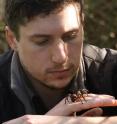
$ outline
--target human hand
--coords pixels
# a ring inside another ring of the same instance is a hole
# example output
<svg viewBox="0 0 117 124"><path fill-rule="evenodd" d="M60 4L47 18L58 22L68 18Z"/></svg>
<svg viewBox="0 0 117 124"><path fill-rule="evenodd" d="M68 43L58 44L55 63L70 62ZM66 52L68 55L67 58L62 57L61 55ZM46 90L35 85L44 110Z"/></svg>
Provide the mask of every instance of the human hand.
<svg viewBox="0 0 117 124"><path fill-rule="evenodd" d="M84 112L85 111L81 112L83 114L78 113L79 115L83 117L85 116L89 117L87 116L92 117L102 116L103 115L103 111L102 108L96 107L98 108L93 108L88 110Z"/></svg>
<svg viewBox="0 0 117 124"><path fill-rule="evenodd" d="M108 95L103 95L91 94L87 94L89 95L85 97L86 102L85 100L84 102L82 98L81 98L83 102L83 104L78 100L80 99L76 100L78 102L74 102L66 103L65 105L65 98L60 102L52 109L45 114L47 115L51 115L66 116L72 115L74 112L78 112L77 113L82 111L85 110L94 108L92 109L94 110L89 110L85 113L82 115L80 116L85 116L89 115L88 116L92 115L94 116L93 114L91 113L99 113L95 111L100 111L100 114L101 116L103 112L100 107L113 106L117 106L117 100L114 100L116 99L112 96ZM94 115L96 116L100 116L96 114Z"/></svg>
<svg viewBox="0 0 117 124"><path fill-rule="evenodd" d="M43 121L43 117L40 117L42 118L42 122L41 120L39 115L24 115L24 116L11 120L8 121L1 124L38 124L36 123L41 124L46 124L46 121Z"/></svg>
<svg viewBox="0 0 117 124"><path fill-rule="evenodd" d="M86 118L76 117L78 118L70 117L60 116L56 116L52 117L54 116L37 115L28 115L21 117L18 119L16 119L2 124L67 124L65 123L70 124L101 124L102 122L102 121L106 123L107 124L113 124L111 123L115 124L117 121L116 117L109 118L107 119L106 117L104 118L105 117L101 118L93 118L93 119L85 117Z"/></svg>
<svg viewBox="0 0 117 124"><path fill-rule="evenodd" d="M63 122L64 120L65 123L64 124L66 123L66 119L67 119L68 121L69 117L68 119L66 118L61 118L60 116L55 116L53 119L53 116L38 115L24 115L24 116L11 120L8 121L1 124L56 124L54 123L59 124L60 124L61 120Z"/></svg>

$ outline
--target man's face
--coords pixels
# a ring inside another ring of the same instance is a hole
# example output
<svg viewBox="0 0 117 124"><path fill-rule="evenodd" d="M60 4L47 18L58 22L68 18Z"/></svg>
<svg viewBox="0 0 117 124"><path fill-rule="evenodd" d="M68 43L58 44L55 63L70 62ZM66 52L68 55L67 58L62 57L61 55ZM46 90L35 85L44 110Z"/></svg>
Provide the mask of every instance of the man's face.
<svg viewBox="0 0 117 124"><path fill-rule="evenodd" d="M63 88L68 85L71 80L75 74L79 66L82 48L83 36L82 32L83 34L82 26L80 22L79 10L75 10L77 9L72 5L68 5L70 6L66 6L61 12L51 14L47 16L41 17L43 16L37 16L29 22L24 26L20 26L20 40L16 43L19 56L21 62L25 70L33 77L37 80L41 81L43 84L49 87L56 88Z"/></svg>

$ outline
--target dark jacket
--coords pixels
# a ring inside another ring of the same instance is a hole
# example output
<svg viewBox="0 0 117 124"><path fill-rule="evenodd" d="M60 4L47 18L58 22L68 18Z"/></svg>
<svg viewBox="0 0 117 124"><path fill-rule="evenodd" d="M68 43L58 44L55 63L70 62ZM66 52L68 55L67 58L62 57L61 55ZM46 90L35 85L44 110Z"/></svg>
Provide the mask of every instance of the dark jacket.
<svg viewBox="0 0 117 124"><path fill-rule="evenodd" d="M117 51L112 50L108 49L100 49L94 46L88 45L84 45L83 57L84 63L84 67L85 67L83 72L84 72L86 76L85 85L89 92L101 94L107 94L115 96L116 99L117 97L117 71ZM21 116L25 114L25 109L23 105L12 90L11 91L10 84L10 69L12 56L13 52L11 51L6 53L5 54L0 56L0 122L4 122ZM112 107L108 108L104 108L105 115L117 115L117 111L116 107Z"/></svg>

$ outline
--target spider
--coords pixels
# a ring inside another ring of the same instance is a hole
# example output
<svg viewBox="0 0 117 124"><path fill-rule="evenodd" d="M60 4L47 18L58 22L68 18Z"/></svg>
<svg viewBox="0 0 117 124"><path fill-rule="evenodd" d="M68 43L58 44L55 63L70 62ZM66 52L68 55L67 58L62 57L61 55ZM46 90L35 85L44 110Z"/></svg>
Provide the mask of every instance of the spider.
<svg viewBox="0 0 117 124"><path fill-rule="evenodd" d="M77 101L75 100L80 101L83 105L83 101L87 102L85 98L87 95L88 97L88 90L86 89L81 89L77 91L75 91L73 92L68 94L65 100L65 105L67 102L70 103L70 101L75 102Z"/></svg>

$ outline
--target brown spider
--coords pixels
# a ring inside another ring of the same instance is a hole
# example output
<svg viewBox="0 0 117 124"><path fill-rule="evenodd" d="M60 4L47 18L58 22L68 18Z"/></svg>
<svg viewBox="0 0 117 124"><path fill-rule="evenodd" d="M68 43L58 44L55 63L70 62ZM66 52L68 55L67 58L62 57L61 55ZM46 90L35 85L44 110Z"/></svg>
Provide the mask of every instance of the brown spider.
<svg viewBox="0 0 117 124"><path fill-rule="evenodd" d="M68 94L65 100L65 105L67 102L70 103L70 101L75 102L77 101L75 100L80 101L83 105L83 101L87 102L85 98L87 95L88 97L88 90L86 89L81 89L77 91L75 91L73 92Z"/></svg>

